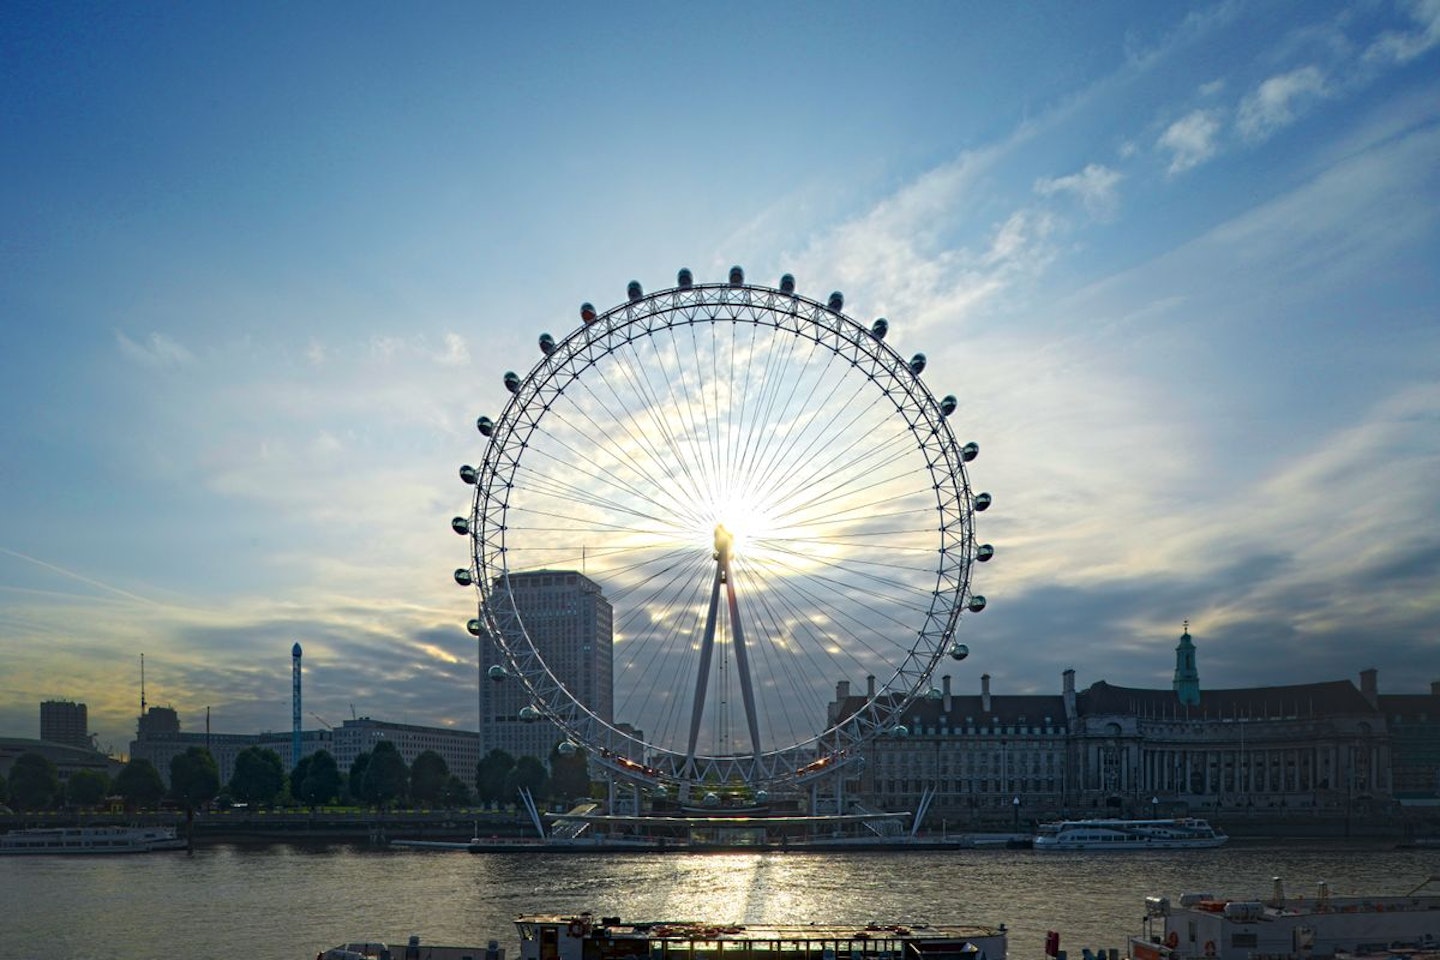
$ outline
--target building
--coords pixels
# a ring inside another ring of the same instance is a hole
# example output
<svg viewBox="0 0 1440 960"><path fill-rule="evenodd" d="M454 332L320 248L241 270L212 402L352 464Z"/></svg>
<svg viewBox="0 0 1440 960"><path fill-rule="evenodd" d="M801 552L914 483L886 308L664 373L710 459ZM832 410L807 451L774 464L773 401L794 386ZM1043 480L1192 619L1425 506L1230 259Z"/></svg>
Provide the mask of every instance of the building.
<svg viewBox="0 0 1440 960"><path fill-rule="evenodd" d="M281 759L282 767L287 775L295 765L292 760L293 738L290 733L243 734L202 732L190 733L181 730L177 712L171 707L149 707L137 722L137 738L129 744L130 758L150 761L168 787L171 761L192 747L202 747L209 751L216 762L222 785L234 774L236 757L243 751L256 746L274 751ZM302 731L302 755L307 755L321 749L332 750L332 732L328 730Z"/></svg>
<svg viewBox="0 0 1440 960"><path fill-rule="evenodd" d="M88 729L88 713L86 704L63 700L48 700L40 703L40 739L87 750L94 749Z"/></svg>
<svg viewBox="0 0 1440 960"><path fill-rule="evenodd" d="M508 575L509 590L525 630L554 678L605 723L613 723L614 692L612 662L613 612L598 583L575 571L541 571ZM517 758L529 755L546 761L562 735L549 721L524 718L521 711L532 703L523 684L513 675L497 681L488 679L494 666L509 667L496 643L481 642L481 679L479 695L480 736L483 752L499 748Z"/></svg>
<svg viewBox="0 0 1440 960"><path fill-rule="evenodd" d="M1380 696L1376 670L1362 670L1358 686L1349 680L1207 691L1200 682L1188 626L1176 651L1176 681L1169 690L1122 687L1099 681L1077 692L1074 670L1064 670L1059 695L992 695L988 675L981 678L979 696L953 694L949 676L939 690L910 704L892 734L870 741L844 789L853 799L877 808L914 811L928 804L930 826L978 819L1012 823L1059 815L1138 815L1204 811L1301 812L1335 816L1393 807L1396 800L1440 803L1440 683L1427 695ZM851 695L848 682L839 683L830 718L856 712L874 690L872 677L865 697Z"/></svg>
<svg viewBox="0 0 1440 960"><path fill-rule="evenodd" d="M347 722L329 732L333 740L328 748L335 758L341 771L347 771L362 752L371 752L382 739L392 742L408 766L424 751L433 751L443 758L451 774L457 776L473 789L479 759L481 739L477 732L444 727L434 727L386 722L361 717Z"/></svg>
<svg viewBox="0 0 1440 960"><path fill-rule="evenodd" d="M0 777L8 778L15 761L25 753L38 753L55 765L57 776L62 786L78 771L87 770L113 778L124 765L88 747L77 747L43 739L37 740L18 738L0 738Z"/></svg>

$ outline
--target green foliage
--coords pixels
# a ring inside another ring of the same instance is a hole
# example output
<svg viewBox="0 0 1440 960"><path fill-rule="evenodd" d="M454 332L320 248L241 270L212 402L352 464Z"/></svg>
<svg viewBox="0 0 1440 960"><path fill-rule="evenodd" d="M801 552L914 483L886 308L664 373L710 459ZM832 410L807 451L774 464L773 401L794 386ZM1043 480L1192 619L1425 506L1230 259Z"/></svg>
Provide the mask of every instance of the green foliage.
<svg viewBox="0 0 1440 960"><path fill-rule="evenodd" d="M450 777L447 763L441 755L431 749L418 754L411 766L410 773L410 796L416 803L431 804L439 802Z"/></svg>
<svg viewBox="0 0 1440 960"><path fill-rule="evenodd" d="M11 767L10 776L10 795L13 806L19 810L40 810L49 808L55 804L60 796L60 784L55 766L49 759L38 753L28 752L20 755Z"/></svg>
<svg viewBox="0 0 1440 960"><path fill-rule="evenodd" d="M520 790L527 789L533 796L542 797L547 796L549 784L549 775L544 765L538 758L531 756L522 756L505 778L505 793L508 798L515 798Z"/></svg>
<svg viewBox="0 0 1440 960"><path fill-rule="evenodd" d="M183 753L172 758L170 765L171 797L189 812L203 806L216 797L220 787L218 765L208 750L199 746L191 746Z"/></svg>
<svg viewBox="0 0 1440 960"><path fill-rule="evenodd" d="M372 798L365 793L365 778L372 756L369 751L363 751L356 756L348 772L348 792L352 801L367 803L373 802Z"/></svg>
<svg viewBox="0 0 1440 960"><path fill-rule="evenodd" d="M137 807L152 807L165 795L165 785L158 771L149 760L142 758L132 758L117 775L113 786L116 793L124 798L128 806Z"/></svg>
<svg viewBox="0 0 1440 960"><path fill-rule="evenodd" d="M282 793L285 783L283 766L278 753L271 749L252 746L240 752L236 757L235 768L228 786L233 797L240 802L265 805L272 804Z"/></svg>
<svg viewBox="0 0 1440 960"><path fill-rule="evenodd" d="M68 804L81 807L94 807L102 801L110 790L110 781L108 776L100 771L90 770L81 770L72 774L67 781L65 787L66 800Z"/></svg>
<svg viewBox="0 0 1440 960"><path fill-rule="evenodd" d="M466 807L471 805L472 800L471 791L463 779L454 775L449 775L441 794L440 801L446 808Z"/></svg>
<svg viewBox="0 0 1440 960"><path fill-rule="evenodd" d="M511 798L506 792L506 779L516 764L515 757L500 748L493 748L477 763L476 776L476 790L478 798L483 802L492 806Z"/></svg>
<svg viewBox="0 0 1440 960"><path fill-rule="evenodd" d="M306 757L297 771L303 767L303 775L298 781L292 780L292 792L297 800L313 807L329 803L335 800L341 792L342 780L336 759L328 751L321 749Z"/></svg>
<svg viewBox="0 0 1440 960"><path fill-rule="evenodd" d="M588 769L588 758L585 750L577 748L568 754L562 752L558 744L552 749L549 759L551 778L549 792L550 797L568 801L589 796L590 780Z"/></svg>
<svg viewBox="0 0 1440 960"><path fill-rule="evenodd" d="M368 799L384 808L391 803L405 799L409 784L409 770L393 742L382 739L372 750L368 766L365 772L363 788Z"/></svg>

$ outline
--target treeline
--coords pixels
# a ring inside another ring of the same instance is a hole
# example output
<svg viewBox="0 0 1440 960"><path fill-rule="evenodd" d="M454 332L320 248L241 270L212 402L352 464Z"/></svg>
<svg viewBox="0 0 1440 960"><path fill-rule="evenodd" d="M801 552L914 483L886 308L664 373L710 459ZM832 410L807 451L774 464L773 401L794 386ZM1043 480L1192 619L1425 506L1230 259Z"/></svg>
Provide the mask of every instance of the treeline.
<svg viewBox="0 0 1440 960"><path fill-rule="evenodd" d="M548 765L532 755L515 758L503 750L492 749L477 765L470 780L451 772L443 756L432 750L423 751L408 765L391 742L381 740L372 750L360 753L347 772L342 773L333 755L322 749L304 757L288 774L276 750L252 746L238 753L230 780L221 784L217 763L207 749L195 745L171 759L169 788L152 762L142 758L131 759L114 778L93 770L76 771L62 784L52 761L36 751L23 754L13 763L8 780L0 776L0 801L19 811L95 808L119 802L127 809L152 809L168 802L190 814L209 805L294 806L360 805L387 808L411 806L458 808L481 804L493 807L513 804L523 788L538 800L570 801L590 795L587 759L584 750L552 751Z"/></svg>

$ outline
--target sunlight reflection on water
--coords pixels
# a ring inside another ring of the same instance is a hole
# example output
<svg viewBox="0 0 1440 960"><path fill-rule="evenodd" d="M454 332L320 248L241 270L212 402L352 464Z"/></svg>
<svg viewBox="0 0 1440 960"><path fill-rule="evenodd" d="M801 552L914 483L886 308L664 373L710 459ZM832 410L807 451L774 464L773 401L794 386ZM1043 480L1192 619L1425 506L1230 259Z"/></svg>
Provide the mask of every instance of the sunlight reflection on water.
<svg viewBox="0 0 1440 960"><path fill-rule="evenodd" d="M0 858L0 957L141 960L218 945L245 945L246 957L311 958L321 948L349 938L399 939L417 932L428 942L481 944L492 937L513 948L513 918L521 912L590 912L634 919L703 920L717 922L943 922L1006 923L1011 932L1010 955L1018 960L1041 957L1044 931L1057 929L1074 957L1081 947L1123 947L1126 935L1138 931L1144 895L1203 889L1241 895L1267 893L1273 876L1284 876L1292 895L1312 895L1318 880L1329 880L1333 892L1404 892L1428 876L1434 866L1430 851L1334 843L1310 846L1241 844L1180 854L1101 854L969 851L935 853L570 855L535 854L487 855L352 848L216 847L185 854L116 858Z"/></svg>

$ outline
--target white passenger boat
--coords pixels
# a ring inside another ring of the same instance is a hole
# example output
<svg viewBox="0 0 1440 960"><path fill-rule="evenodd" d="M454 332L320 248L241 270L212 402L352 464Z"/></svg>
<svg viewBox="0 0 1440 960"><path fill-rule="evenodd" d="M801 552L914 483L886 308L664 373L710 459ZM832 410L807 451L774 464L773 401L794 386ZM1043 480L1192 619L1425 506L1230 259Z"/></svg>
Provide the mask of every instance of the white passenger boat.
<svg viewBox="0 0 1440 960"><path fill-rule="evenodd" d="M1421 892L1435 877L1404 895L1336 896L1321 882L1314 896L1287 897L1278 877L1268 899L1233 899L1209 893L1186 893L1174 905L1167 897L1147 897L1143 934L1130 940L1129 951L1132 960L1247 960L1262 957L1272 960L1321 960L1333 957L1417 957L1440 950L1440 895Z"/></svg>
<svg viewBox="0 0 1440 960"><path fill-rule="evenodd" d="M977 925L830 924L784 925L756 924L733 925L699 922L623 922L617 917L597 917L587 914L522 915L515 921L520 939L519 960L693 960L731 956L741 960L1006 960L1006 928ZM505 960L495 941L483 948L427 946L414 936L406 946L389 947L381 943L349 943L321 953L321 960Z"/></svg>
<svg viewBox="0 0 1440 960"><path fill-rule="evenodd" d="M1199 817L1143 820L1115 819L1098 819L1059 821L1041 825L1032 845L1038 850L1125 850L1211 848L1225 844L1228 836Z"/></svg>
<svg viewBox="0 0 1440 960"><path fill-rule="evenodd" d="M110 827L41 828L17 830L0 835L0 854L99 854L132 853L184 849L187 845L173 827Z"/></svg>

